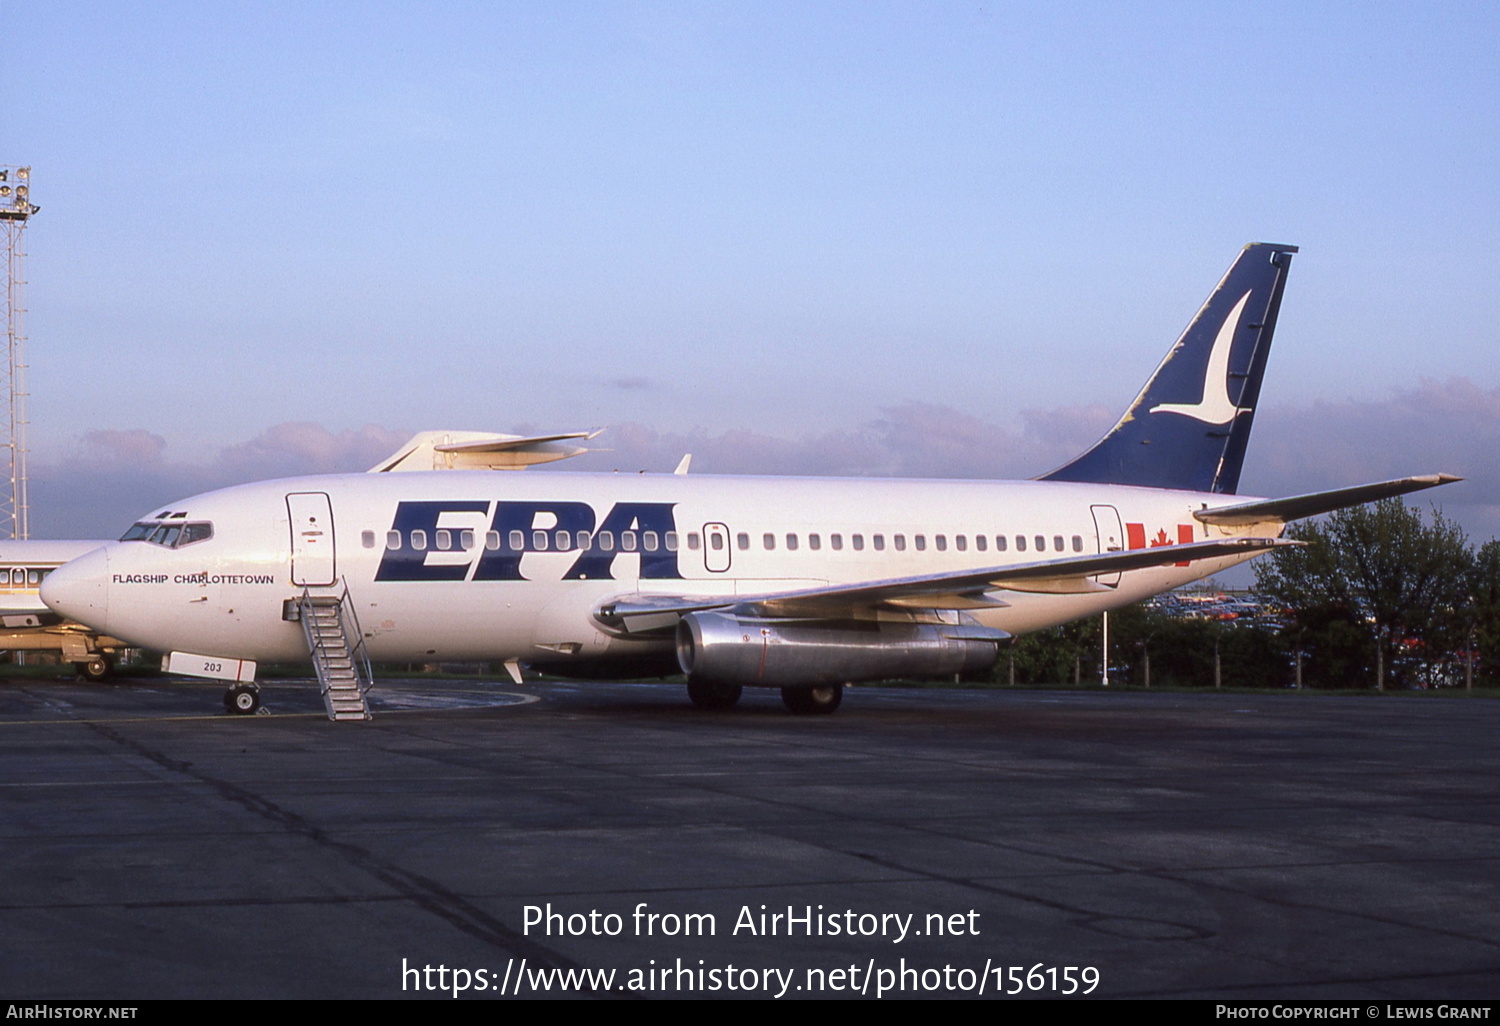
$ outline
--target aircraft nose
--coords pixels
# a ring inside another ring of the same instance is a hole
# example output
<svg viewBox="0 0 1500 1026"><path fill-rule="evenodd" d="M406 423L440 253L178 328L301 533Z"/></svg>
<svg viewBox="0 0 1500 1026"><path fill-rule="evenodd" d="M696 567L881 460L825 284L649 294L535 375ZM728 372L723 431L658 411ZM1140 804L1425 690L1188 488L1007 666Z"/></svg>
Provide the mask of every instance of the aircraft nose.
<svg viewBox="0 0 1500 1026"><path fill-rule="evenodd" d="M108 608L109 559L107 550L101 547L66 563L52 572L41 582L39 590L42 601L52 610L60 615L100 631L105 630Z"/></svg>

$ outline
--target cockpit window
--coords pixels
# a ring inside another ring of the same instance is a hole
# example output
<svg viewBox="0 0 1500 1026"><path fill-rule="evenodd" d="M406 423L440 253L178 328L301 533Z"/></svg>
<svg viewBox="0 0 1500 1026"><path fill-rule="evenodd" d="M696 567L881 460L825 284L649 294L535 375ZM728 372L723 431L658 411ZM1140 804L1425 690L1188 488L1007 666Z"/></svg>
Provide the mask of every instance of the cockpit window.
<svg viewBox="0 0 1500 1026"><path fill-rule="evenodd" d="M147 539L152 543L169 548L174 547L182 531L181 525L169 525L163 524Z"/></svg>
<svg viewBox="0 0 1500 1026"><path fill-rule="evenodd" d="M168 548L178 548L209 539L213 537L213 526L211 522L174 523L162 523L155 521L142 521L131 526L119 540L123 542L134 541L145 541Z"/></svg>
<svg viewBox="0 0 1500 1026"><path fill-rule="evenodd" d="M183 532L179 540L179 547L210 539L213 534L212 524L207 522L197 522L184 525Z"/></svg>

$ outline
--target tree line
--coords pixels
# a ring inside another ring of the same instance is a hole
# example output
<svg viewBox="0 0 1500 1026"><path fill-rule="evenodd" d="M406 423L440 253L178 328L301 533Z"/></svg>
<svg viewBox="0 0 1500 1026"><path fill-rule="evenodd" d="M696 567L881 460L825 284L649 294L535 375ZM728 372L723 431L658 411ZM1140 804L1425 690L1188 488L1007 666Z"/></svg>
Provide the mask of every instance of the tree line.
<svg viewBox="0 0 1500 1026"><path fill-rule="evenodd" d="M1500 541L1471 546L1461 529L1435 508L1427 512L1390 498L1291 526L1285 536L1306 544L1274 550L1256 561L1254 596L1271 614L1246 621L1175 616L1149 604L1132 605L1109 614L1110 683L1132 686L1308 687L1330 689L1390 689L1500 686ZM1097 617L1015 639L1001 657L996 671L999 683L1092 683L1101 679L1101 620Z"/></svg>

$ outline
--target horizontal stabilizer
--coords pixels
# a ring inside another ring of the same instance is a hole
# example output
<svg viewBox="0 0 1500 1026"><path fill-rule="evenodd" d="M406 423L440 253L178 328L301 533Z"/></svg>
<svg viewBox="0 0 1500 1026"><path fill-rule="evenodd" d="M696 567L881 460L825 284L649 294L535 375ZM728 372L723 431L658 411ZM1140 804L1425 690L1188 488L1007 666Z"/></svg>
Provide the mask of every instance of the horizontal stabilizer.
<svg viewBox="0 0 1500 1026"><path fill-rule="evenodd" d="M1203 523L1228 526L1280 521L1284 523L1341 509L1459 481L1461 477L1439 473L1404 478L1282 498L1263 500L1195 512L1194 517Z"/></svg>

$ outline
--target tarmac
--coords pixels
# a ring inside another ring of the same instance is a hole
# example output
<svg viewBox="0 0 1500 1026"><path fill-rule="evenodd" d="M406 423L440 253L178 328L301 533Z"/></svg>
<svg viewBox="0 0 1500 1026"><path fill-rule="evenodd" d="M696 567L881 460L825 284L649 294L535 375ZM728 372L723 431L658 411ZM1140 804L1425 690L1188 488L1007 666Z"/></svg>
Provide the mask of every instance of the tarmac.
<svg viewBox="0 0 1500 1026"><path fill-rule="evenodd" d="M370 723L329 723L311 681L270 682L264 716L225 715L218 684L165 679L108 684L8 680L0 696L0 999L140 1000L171 998L513 999L539 996L796 998L1093 997L1392 1000L1500 997L1500 700L1428 695L1243 694L855 688L834 716L790 716L774 691L751 691L728 713L694 710L680 685L380 680Z"/></svg>

